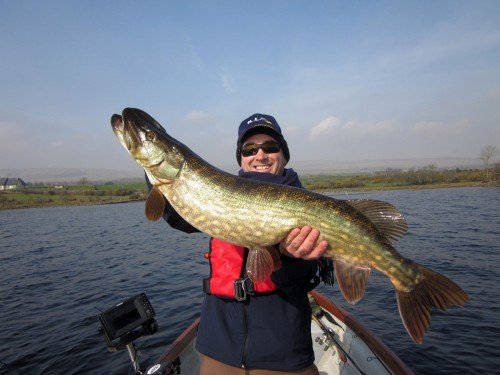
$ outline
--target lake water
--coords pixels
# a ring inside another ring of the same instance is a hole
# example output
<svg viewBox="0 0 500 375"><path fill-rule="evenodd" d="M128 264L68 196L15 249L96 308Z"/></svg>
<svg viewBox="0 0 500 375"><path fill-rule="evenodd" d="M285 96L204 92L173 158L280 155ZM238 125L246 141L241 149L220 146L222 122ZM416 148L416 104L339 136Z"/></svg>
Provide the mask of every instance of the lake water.
<svg viewBox="0 0 500 375"><path fill-rule="evenodd" d="M32 209L0 211L0 374L122 374L133 373L126 351L115 353L108 352L103 338L98 332L97 314L121 301L141 292L146 292L155 309L160 331L154 335L137 341L141 354L141 361L147 363L158 357L169 343L198 316L202 299L201 280L209 271L203 255L207 245L207 237L202 234L187 235L171 229L165 222L150 223L143 216L143 202L117 205ZM336 198L370 198L388 201L400 209L409 223L409 232L396 246L403 255L446 275L456 282L469 294L470 300L463 308L453 308L445 312L434 310L429 330L422 345L413 344L402 325L397 308L394 291L388 279L377 272L372 273L364 299L353 307L344 301L337 287L319 287L320 291L338 303L374 332L417 374L500 373L500 290L499 286L500 246L500 188L456 188L415 191L407 190L353 194L334 194Z"/></svg>

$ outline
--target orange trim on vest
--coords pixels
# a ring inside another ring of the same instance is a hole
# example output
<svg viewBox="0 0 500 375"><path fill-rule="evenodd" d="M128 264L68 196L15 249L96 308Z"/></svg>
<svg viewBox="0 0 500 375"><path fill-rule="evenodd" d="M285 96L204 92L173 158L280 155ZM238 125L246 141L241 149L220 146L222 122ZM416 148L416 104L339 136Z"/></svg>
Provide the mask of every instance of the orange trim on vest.
<svg viewBox="0 0 500 375"><path fill-rule="evenodd" d="M243 247L231 244L216 238L212 238L210 242L210 253L208 258L210 263L211 274L209 280L210 293L221 297L230 298L235 298L234 281L245 277L244 270L246 259L246 254L247 250ZM262 282L254 283L253 287L255 292L262 293L272 292L277 289L270 276Z"/></svg>

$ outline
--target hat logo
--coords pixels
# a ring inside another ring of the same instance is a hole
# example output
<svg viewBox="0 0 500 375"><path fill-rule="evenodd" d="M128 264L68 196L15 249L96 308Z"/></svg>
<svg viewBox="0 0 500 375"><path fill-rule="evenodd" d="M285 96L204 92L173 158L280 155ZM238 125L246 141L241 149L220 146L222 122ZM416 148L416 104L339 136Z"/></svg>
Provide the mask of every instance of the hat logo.
<svg viewBox="0 0 500 375"><path fill-rule="evenodd" d="M254 117L254 118L247 121L247 124L250 124L254 122L261 121L263 120L265 122L272 125L272 122L263 117L257 118L259 117Z"/></svg>

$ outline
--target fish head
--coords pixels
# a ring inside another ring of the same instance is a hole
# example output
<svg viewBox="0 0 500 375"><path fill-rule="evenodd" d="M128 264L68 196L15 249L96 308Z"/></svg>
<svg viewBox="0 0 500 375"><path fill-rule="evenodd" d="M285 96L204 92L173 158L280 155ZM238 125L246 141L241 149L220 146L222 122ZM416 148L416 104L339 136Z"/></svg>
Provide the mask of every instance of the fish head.
<svg viewBox="0 0 500 375"><path fill-rule="evenodd" d="M158 185L168 183L177 178L181 170L185 160L182 144L167 134L164 128L153 118L148 114L140 109L130 108L126 108L122 111L122 115L114 114L111 118L111 124L113 131L121 144L136 161L139 164L143 167L153 185Z"/></svg>

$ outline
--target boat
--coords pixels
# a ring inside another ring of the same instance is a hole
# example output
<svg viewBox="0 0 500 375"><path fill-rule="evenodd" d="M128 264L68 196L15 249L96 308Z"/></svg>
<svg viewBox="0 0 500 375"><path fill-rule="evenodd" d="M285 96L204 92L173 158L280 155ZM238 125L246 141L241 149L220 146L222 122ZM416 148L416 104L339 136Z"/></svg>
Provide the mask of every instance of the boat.
<svg viewBox="0 0 500 375"><path fill-rule="evenodd" d="M389 374L408 375L413 373L396 354L389 349L378 337L360 323L345 310L317 291L310 291L309 298L312 310L311 330L315 357L315 363L321 375L329 375L342 374L349 375L354 374L385 375ZM153 365L149 366L144 373L149 375L168 374L199 374L199 356L195 349L196 334L199 321L199 317L172 343Z"/></svg>

